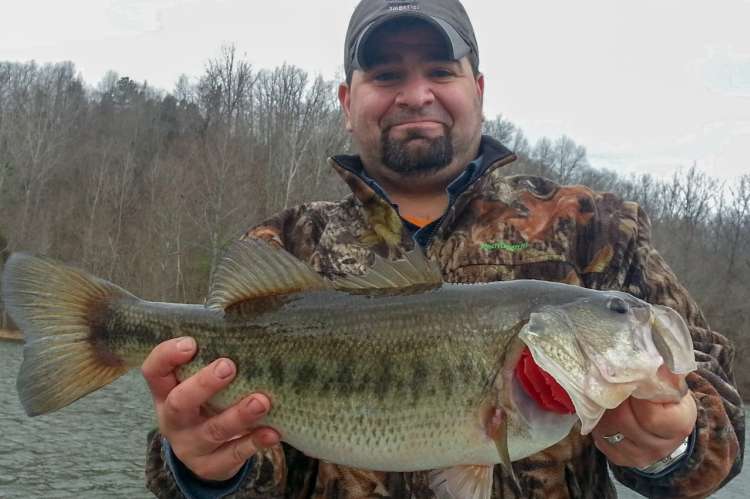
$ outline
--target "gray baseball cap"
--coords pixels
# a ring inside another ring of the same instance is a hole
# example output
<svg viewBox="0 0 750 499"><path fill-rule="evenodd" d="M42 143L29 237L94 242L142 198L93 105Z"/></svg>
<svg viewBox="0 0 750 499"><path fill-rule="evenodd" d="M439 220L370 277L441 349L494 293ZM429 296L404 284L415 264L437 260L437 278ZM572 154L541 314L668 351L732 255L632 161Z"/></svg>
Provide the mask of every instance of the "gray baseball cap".
<svg viewBox="0 0 750 499"><path fill-rule="evenodd" d="M345 40L345 70L347 79L351 78L353 71L357 69L366 69L365 48L370 37L378 27L395 19L415 18L423 20L435 27L437 32L443 35L452 60L457 60L469 55L475 70L478 66L478 46L471 22L463 6L458 0L361 0L351 17Z"/></svg>

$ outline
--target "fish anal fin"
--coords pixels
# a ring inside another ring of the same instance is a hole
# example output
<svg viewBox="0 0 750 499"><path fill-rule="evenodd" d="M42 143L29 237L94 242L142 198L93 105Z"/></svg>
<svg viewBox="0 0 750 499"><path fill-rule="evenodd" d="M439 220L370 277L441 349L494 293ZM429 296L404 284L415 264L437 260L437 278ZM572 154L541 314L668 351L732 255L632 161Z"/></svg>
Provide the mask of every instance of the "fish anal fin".
<svg viewBox="0 0 750 499"><path fill-rule="evenodd" d="M281 248L256 238L246 238L232 244L220 261L215 270L207 302L208 307L229 312L262 311L279 305L286 296L303 291L326 289L330 287L326 281L308 265Z"/></svg>
<svg viewBox="0 0 750 499"><path fill-rule="evenodd" d="M439 288L443 282L440 270L434 262L429 261L418 247L404 254L404 258L397 260L388 260L376 254L374 263L363 275L340 278L332 282L333 286L338 290L354 294L381 295L392 295L413 294Z"/></svg>
<svg viewBox="0 0 750 499"><path fill-rule="evenodd" d="M491 499L493 487L493 465L463 465L432 471L430 477L430 486L437 499Z"/></svg>

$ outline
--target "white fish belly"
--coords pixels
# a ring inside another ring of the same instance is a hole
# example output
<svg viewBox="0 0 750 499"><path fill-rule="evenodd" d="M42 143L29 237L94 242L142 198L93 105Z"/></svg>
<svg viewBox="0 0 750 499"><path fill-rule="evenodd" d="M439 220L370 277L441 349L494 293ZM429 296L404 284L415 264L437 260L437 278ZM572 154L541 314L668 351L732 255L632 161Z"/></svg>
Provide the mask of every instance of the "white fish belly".
<svg viewBox="0 0 750 499"><path fill-rule="evenodd" d="M500 462L498 452L494 443L486 434L475 416L443 422L424 420L409 424L385 426L358 432L346 432L347 425L343 424L335 431L323 435L320 429L308 428L301 431L274 425L282 434L284 441L308 455L322 460L351 467L380 471L415 471L442 468L464 464L495 464Z"/></svg>

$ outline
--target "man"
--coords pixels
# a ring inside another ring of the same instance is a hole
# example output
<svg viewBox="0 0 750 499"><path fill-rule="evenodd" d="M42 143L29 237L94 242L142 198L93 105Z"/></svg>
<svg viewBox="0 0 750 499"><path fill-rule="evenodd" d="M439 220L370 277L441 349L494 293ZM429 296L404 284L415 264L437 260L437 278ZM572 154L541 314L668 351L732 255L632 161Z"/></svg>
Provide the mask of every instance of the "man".
<svg viewBox="0 0 750 499"><path fill-rule="evenodd" d="M395 259L418 244L442 269L446 282L474 282L528 278L545 279L596 288L622 289L648 301L673 307L688 321L700 368L686 377L691 391L678 403L662 404L631 399L606 414L593 432L585 437L574 431L556 446L513 464L528 497L613 497L615 493L607 471L608 464L623 483L650 497L705 497L741 470L744 436L742 403L733 384L731 347L724 337L710 330L697 306L650 244L648 219L635 204L579 186L562 187L540 177L502 177L497 169L515 159L512 153L492 139L481 136L484 79L478 69L479 52L471 24L458 0L407 1L363 0L354 11L346 38L345 61L347 80L338 91L346 122L361 155L336 157L331 162L354 192L340 203L312 203L285 210L247 234L279 244L328 277L362 273L375 254ZM173 370L192 358L197 346L190 338L161 343L144 363L143 371L154 397L160 432L151 436L147 472L149 487L159 496L221 497L434 497L426 473L384 473L352 469L315 460L278 441L280 436L270 428L250 429L270 410L269 398L256 393L218 415L206 415L200 406L232 380L237 368L227 359L220 359L178 385ZM496 465L494 497L516 497L503 468Z"/></svg>

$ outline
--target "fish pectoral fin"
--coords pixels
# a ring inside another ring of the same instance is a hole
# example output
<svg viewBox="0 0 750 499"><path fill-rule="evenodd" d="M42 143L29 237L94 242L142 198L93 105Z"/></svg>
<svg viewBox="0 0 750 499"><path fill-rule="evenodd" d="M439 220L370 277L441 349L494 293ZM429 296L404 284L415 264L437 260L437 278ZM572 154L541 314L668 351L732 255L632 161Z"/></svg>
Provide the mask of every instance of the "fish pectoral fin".
<svg viewBox="0 0 750 499"><path fill-rule="evenodd" d="M522 490L518 479L512 466L508 445L508 419L507 415L503 410L496 408L489 415L486 425L486 430L488 435L494 442L498 451L500 462L507 474L511 480L511 486L519 496L523 496Z"/></svg>
<svg viewBox="0 0 750 499"><path fill-rule="evenodd" d="M437 499L490 499L493 487L493 465L462 465L430 472L430 486Z"/></svg>
<svg viewBox="0 0 750 499"><path fill-rule="evenodd" d="M264 303L276 303L279 297L302 291L331 288L329 284L309 266L286 251L267 242L256 238L248 238L234 242L219 262L215 270L207 301L207 307L227 311L253 301Z"/></svg>
<svg viewBox="0 0 750 499"><path fill-rule="evenodd" d="M439 267L428 259L418 247L405 254L404 258L394 261L388 260L376 254L374 263L363 275L340 278L332 282L333 286L338 290L354 294L391 295L397 295L418 293L433 289L439 288L443 282Z"/></svg>
<svg viewBox="0 0 750 499"><path fill-rule="evenodd" d="M519 497L524 497L524 494L517 476L512 465L512 462L510 458L508 446L508 431L507 418L503 418L500 428L494 439L503 468L510 478L510 486Z"/></svg>

